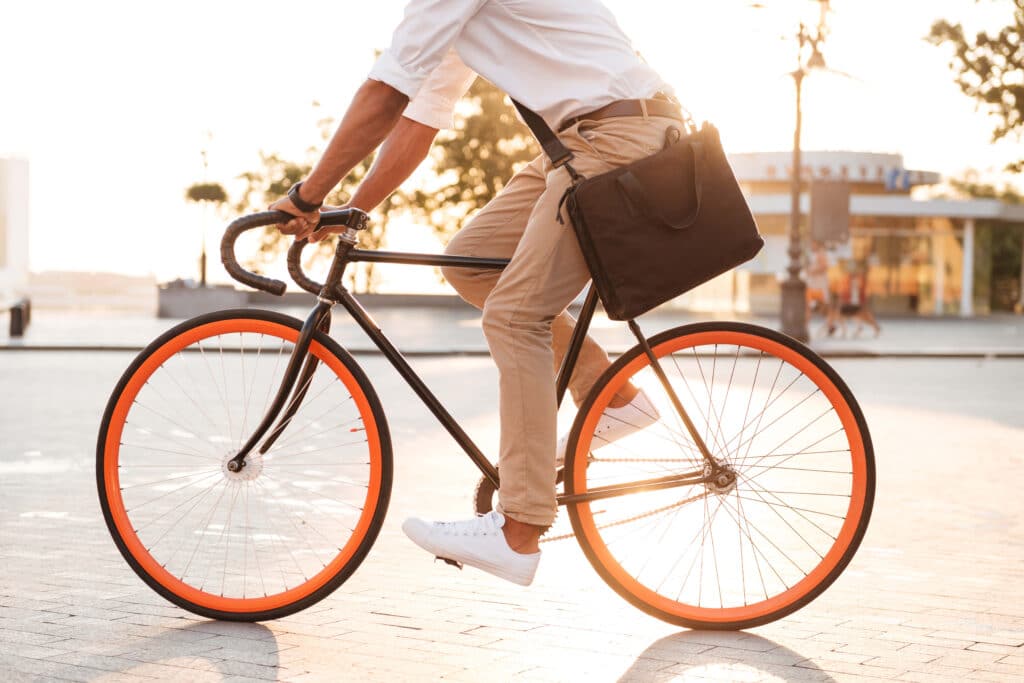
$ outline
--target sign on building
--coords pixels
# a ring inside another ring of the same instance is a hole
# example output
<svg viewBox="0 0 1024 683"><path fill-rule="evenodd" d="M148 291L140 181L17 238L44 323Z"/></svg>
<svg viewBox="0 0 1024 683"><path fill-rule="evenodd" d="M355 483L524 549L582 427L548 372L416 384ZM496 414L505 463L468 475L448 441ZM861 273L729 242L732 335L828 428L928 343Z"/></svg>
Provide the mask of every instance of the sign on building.
<svg viewBox="0 0 1024 683"><path fill-rule="evenodd" d="M822 181L816 180L811 183L810 229L811 239L830 245L843 244L849 242L850 208L850 186L848 182L840 181Z"/></svg>

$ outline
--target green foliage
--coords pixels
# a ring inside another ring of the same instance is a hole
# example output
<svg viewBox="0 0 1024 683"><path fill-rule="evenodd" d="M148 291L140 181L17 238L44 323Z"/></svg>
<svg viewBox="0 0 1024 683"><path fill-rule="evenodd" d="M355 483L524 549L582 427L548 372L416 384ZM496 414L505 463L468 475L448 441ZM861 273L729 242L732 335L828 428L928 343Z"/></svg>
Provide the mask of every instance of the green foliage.
<svg viewBox="0 0 1024 683"><path fill-rule="evenodd" d="M466 109L457 111L454 130L440 134L431 154L439 186L417 191L415 195L415 213L426 218L440 236L447 237L456 231L464 219L493 199L515 173L539 154L539 148L528 129L517 118L504 93L483 78L478 78L460 104Z"/></svg>
<svg viewBox="0 0 1024 683"><path fill-rule="evenodd" d="M1013 306L1020 300L1021 285L1020 278L1024 248L1024 226L981 221L979 225L978 260L984 260L984 266L975 274L985 277L984 287L977 288L987 291L991 310L1013 310ZM1024 195L1010 186L999 188L991 184L979 183L969 178L964 180L951 179L948 184L959 194L982 199L996 199L1009 204L1024 204Z"/></svg>
<svg viewBox="0 0 1024 683"><path fill-rule="evenodd" d="M965 94L975 99L980 108L997 117L998 123L993 133L993 142L1013 134L1018 137L1024 130L1024 0L1010 0L1014 8L1011 23L995 33L981 32L972 37L966 35L961 24L952 24L945 20L935 21L926 40L937 46L950 44L954 51L949 67L954 71L956 83ZM1009 165L1008 170L1020 173L1024 168L1024 158Z"/></svg>
<svg viewBox="0 0 1024 683"><path fill-rule="evenodd" d="M239 178L246 184L234 208L239 215L264 210L275 201L285 196L292 185L308 176L312 169L312 162L299 163L282 159L279 155L262 153L258 169L241 174ZM359 247L365 249L378 249L383 243L389 220L404 201L397 192L373 212L369 227L359 233ZM373 159L369 157L356 166L325 199L325 204L340 206L346 204L369 170ZM258 262L248 264L257 269L260 262L267 263L276 261L289 246L292 238L272 228L266 228L261 235ZM374 291L376 284L376 272L373 263L350 264L347 272L350 285L354 291ZM333 241L325 241L319 244L306 265L326 260L333 252ZM332 119L324 119L319 122L323 139L328 139L334 124ZM316 153L316 149L309 149L310 157Z"/></svg>
<svg viewBox="0 0 1024 683"><path fill-rule="evenodd" d="M1024 196L1013 187L1007 186L999 188L991 184L979 183L971 179L949 179L949 184L956 192L974 198L997 199L1009 204L1024 204Z"/></svg>
<svg viewBox="0 0 1024 683"><path fill-rule="evenodd" d="M420 188L410 192L396 191L373 212L369 229L360 232L360 249L378 249L383 245L389 221L399 215L408 214L431 225L440 237L448 237L456 231L464 219L494 198L511 176L539 153L539 148L528 129L518 121L504 93L483 79L477 79L456 113L455 130L441 133L429 157L434 173ZM319 150L310 148L305 162L290 161L276 154L261 154L259 168L239 175L245 187L232 208L239 214L261 211L286 194L289 188L309 174ZM331 205L344 205L369 171L373 160L372 155L359 164L324 201ZM292 240L272 228L262 233L257 262L247 264L256 270L261 263L276 261ZM349 265L350 285L354 291L373 291L376 285L376 273L372 262ZM329 139L336 127L333 118L323 118L317 122L323 142ZM314 259L329 257L333 248L329 240L319 244Z"/></svg>
<svg viewBox="0 0 1024 683"><path fill-rule="evenodd" d="M228 201L228 197L227 192L220 183L200 182L202 183L195 183L187 188L186 193L186 199L191 202L209 202L215 204L222 204Z"/></svg>

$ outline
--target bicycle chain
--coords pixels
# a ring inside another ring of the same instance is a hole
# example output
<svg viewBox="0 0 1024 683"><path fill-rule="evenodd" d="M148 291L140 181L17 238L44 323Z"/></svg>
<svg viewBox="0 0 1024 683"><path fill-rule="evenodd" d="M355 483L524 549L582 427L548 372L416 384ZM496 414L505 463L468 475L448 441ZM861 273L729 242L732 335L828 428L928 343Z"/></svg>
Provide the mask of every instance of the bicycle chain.
<svg viewBox="0 0 1024 683"><path fill-rule="evenodd" d="M598 530L611 528L629 523L664 512L668 510L682 506L700 499L706 497L707 493L695 496L635 516L607 524L598 526ZM541 538L539 542L542 543L564 540L575 537L575 533L571 533L547 538Z"/></svg>

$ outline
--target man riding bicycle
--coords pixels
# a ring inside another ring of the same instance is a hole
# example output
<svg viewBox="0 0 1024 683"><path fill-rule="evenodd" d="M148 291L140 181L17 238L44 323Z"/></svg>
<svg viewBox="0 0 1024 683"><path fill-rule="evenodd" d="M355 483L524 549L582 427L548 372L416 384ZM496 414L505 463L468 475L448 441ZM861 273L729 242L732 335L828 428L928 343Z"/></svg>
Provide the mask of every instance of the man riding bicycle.
<svg viewBox="0 0 1024 683"><path fill-rule="evenodd" d="M389 48L379 57L312 173L270 208L296 216L280 228L283 233L317 241L345 228L316 228L323 198L364 158L382 144L372 168L348 204L368 212L395 190L423 162L439 129L450 127L455 104L479 74L542 117L575 156L573 166L581 175L592 176L656 153L664 143L668 129L679 124L680 113L669 86L641 60L607 8L598 0L561 3L548 0L411 0ZM559 203L573 178L541 155L516 174L496 197L451 240L446 253L511 259L504 271L446 268L444 274L463 298L483 311L483 329L499 372L501 438L499 503L495 512L463 522L431 523L413 518L402 526L412 540L438 557L474 566L524 586L532 582L540 557L538 540L556 518L556 472L566 443L558 440L555 370L567 346L575 322L565 310L591 278L569 221L559 221ZM610 442L656 420L657 412L643 393L628 384L611 403L594 434ZM610 362L602 349L588 337L569 386L578 405Z"/></svg>

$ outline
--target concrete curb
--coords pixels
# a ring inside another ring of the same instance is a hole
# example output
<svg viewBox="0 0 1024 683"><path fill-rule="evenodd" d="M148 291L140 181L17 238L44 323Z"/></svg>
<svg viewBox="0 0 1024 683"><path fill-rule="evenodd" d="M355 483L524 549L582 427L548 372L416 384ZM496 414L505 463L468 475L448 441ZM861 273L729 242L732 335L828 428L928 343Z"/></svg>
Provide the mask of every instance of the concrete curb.
<svg viewBox="0 0 1024 683"><path fill-rule="evenodd" d="M1024 349L995 349L951 350L941 349L914 351L876 351L856 349L821 349L810 347L822 358L845 359L983 359L987 360L1024 359ZM144 345L30 344L0 344L0 352L38 351L43 352L108 352L137 353L145 349ZM489 357L489 350L474 348L448 348L444 349L416 349L400 350L403 355L410 358L423 357ZM374 347L346 347L347 352L355 356L382 356L381 352ZM627 347L608 347L608 353L615 356L621 355L627 351Z"/></svg>

